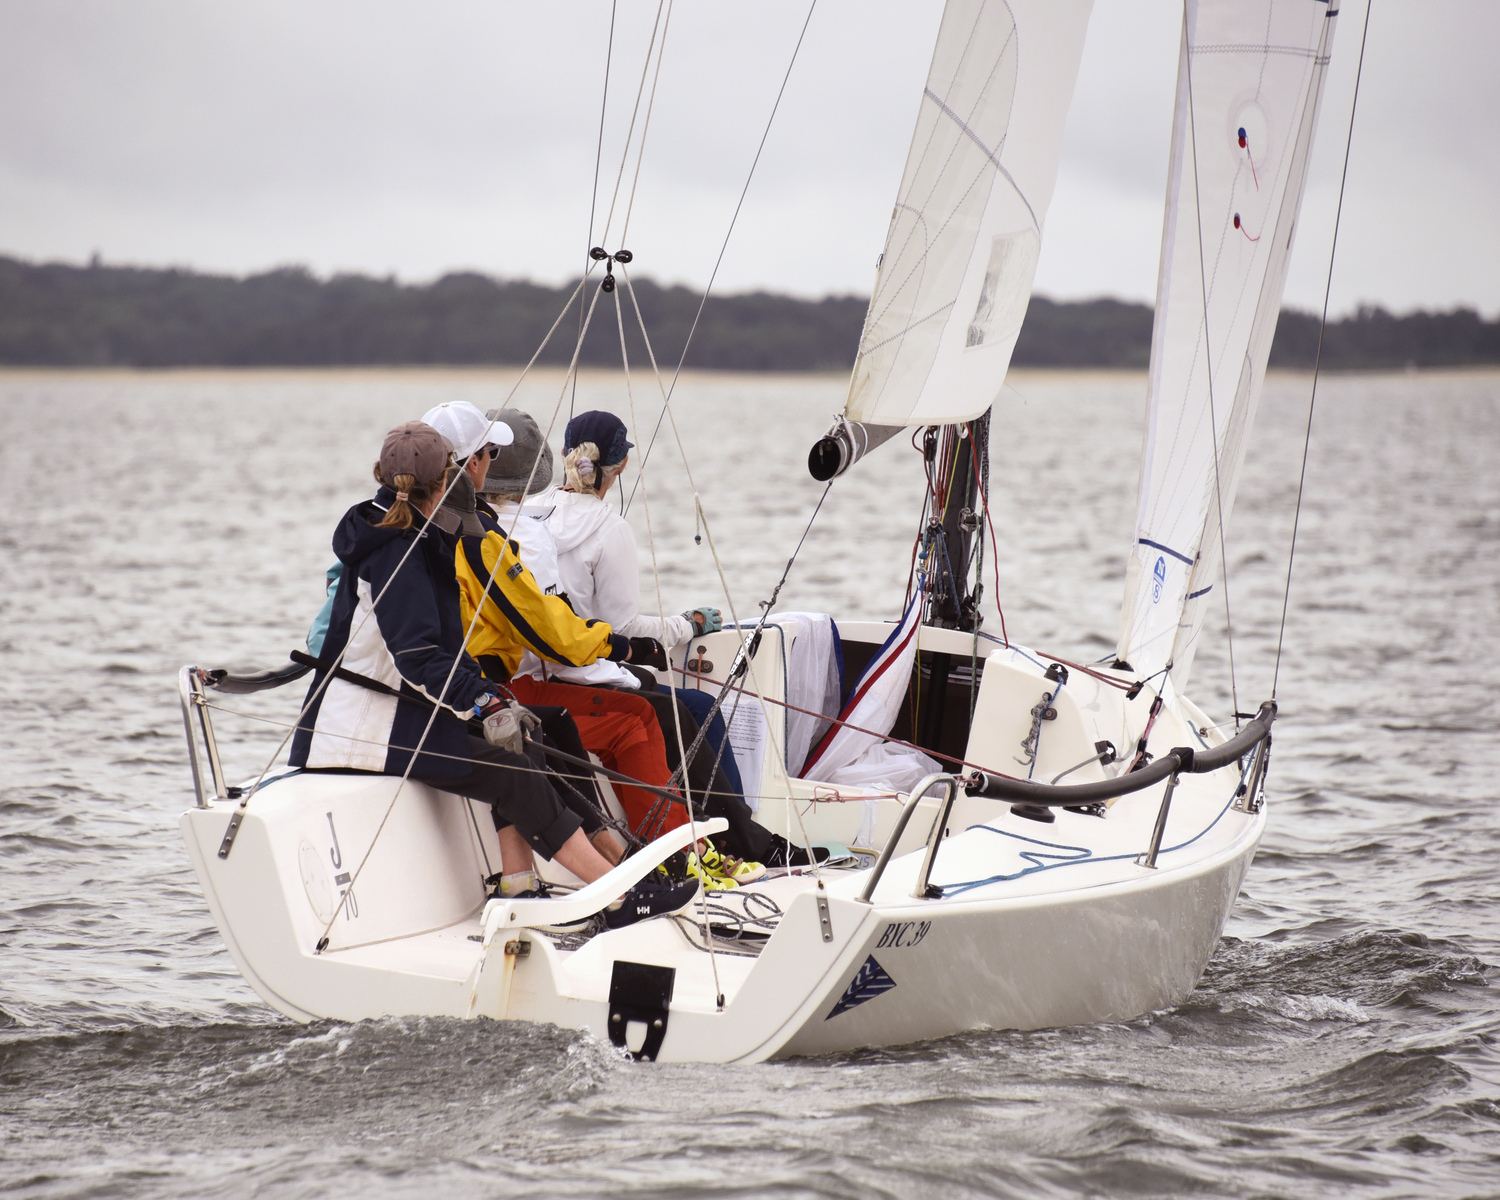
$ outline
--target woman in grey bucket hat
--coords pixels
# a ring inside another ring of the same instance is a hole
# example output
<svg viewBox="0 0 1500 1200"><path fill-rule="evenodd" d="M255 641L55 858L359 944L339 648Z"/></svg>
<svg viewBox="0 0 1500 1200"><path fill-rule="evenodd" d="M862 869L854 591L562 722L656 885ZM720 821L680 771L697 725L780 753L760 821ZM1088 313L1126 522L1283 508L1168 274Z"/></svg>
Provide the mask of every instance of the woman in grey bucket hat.
<svg viewBox="0 0 1500 1200"><path fill-rule="evenodd" d="M550 489L554 471L554 456L537 423L530 414L514 409L493 409L485 414L488 419L508 425L514 436L512 443L504 448L492 459L482 489L486 495L510 498L536 494Z"/></svg>

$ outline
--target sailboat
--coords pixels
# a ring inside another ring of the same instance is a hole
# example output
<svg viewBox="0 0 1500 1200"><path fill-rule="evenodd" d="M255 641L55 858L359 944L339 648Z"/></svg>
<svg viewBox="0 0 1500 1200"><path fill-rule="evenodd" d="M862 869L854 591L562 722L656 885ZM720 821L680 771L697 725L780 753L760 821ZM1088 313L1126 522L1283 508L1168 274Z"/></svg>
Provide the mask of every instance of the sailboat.
<svg viewBox="0 0 1500 1200"><path fill-rule="evenodd" d="M1223 542L1275 328L1337 16L1337 0L1185 0L1137 516L1116 655L1095 665L1065 661L979 629L991 407L1003 386L1030 296L1092 0L948 0L842 414L808 457L816 479L879 467L878 448L897 433L921 431L934 485L923 513L910 603L895 623L838 621L849 694L809 689L828 653L818 621L788 613L691 639L661 682L714 690L735 706L735 747L761 823L794 842L834 848L828 858L705 898L684 913L615 930L551 931L563 919L585 920L719 821L683 826L642 847L602 879L550 900L489 898L482 879L498 856L494 833L472 804L414 783L381 776L282 774L236 789L223 776L207 696L279 685L295 670L248 677L184 666L179 681L197 796L180 825L212 915L240 972L267 1003L296 1021L416 1014L545 1022L591 1032L646 1060L746 1062L906 1043L982 1028L1026 1029L1126 1019L1182 1002L1212 956L1263 832L1274 703L1217 722L1184 694L1199 636L1223 578ZM886 746L909 771L896 786L856 781Z"/></svg>

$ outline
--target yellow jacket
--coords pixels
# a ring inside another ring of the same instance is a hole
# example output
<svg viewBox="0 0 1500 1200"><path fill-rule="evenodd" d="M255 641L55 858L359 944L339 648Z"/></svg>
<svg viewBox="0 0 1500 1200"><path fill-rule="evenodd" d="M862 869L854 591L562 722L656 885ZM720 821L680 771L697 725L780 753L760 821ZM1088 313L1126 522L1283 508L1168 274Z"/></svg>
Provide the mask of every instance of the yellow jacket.
<svg viewBox="0 0 1500 1200"><path fill-rule="evenodd" d="M577 616L563 597L544 594L518 556L516 543L490 530L482 536L461 536L456 551L455 566L460 592L461 617L466 631L474 619L475 609L483 596L483 608L464 647L475 659L495 655L504 661L507 679L514 673L527 647L542 658L566 666L584 666L600 658L624 658L629 642L613 638L610 624ZM485 584L494 575L486 594Z"/></svg>

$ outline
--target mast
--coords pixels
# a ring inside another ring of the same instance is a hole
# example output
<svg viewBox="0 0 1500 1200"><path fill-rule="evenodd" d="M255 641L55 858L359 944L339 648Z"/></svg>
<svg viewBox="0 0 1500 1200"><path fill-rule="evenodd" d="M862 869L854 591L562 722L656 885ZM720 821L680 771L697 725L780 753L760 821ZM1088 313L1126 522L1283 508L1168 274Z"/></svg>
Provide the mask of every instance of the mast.
<svg viewBox="0 0 1500 1200"><path fill-rule="evenodd" d="M923 450L933 487L933 506L923 533L922 554L926 586L923 597L923 625L977 632L981 623L983 522L982 497L988 490L990 409L971 422L928 427L923 436ZM940 652L927 655L928 675L922 690L923 699L913 735L916 743L937 750L943 729L954 656ZM968 680L971 707L979 679L972 674Z"/></svg>

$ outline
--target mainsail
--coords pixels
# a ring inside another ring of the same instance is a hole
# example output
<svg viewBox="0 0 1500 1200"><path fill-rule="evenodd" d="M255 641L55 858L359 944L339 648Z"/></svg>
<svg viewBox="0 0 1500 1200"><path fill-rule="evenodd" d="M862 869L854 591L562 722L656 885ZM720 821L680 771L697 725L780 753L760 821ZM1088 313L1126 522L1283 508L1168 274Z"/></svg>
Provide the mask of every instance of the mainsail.
<svg viewBox="0 0 1500 1200"><path fill-rule="evenodd" d="M868 312L845 409L847 421L894 427L967 421L983 413L999 393L1029 300L1045 217L1055 182L1061 138L1076 79L1092 0L948 0Z"/></svg>
<svg viewBox="0 0 1500 1200"><path fill-rule="evenodd" d="M1118 656L1143 677L1170 666L1176 688L1185 686L1206 606L1218 598L1222 563L1221 531L1227 524L1276 326L1339 0L1186 0L1150 372L1148 407L1134 544L1128 563Z"/></svg>

